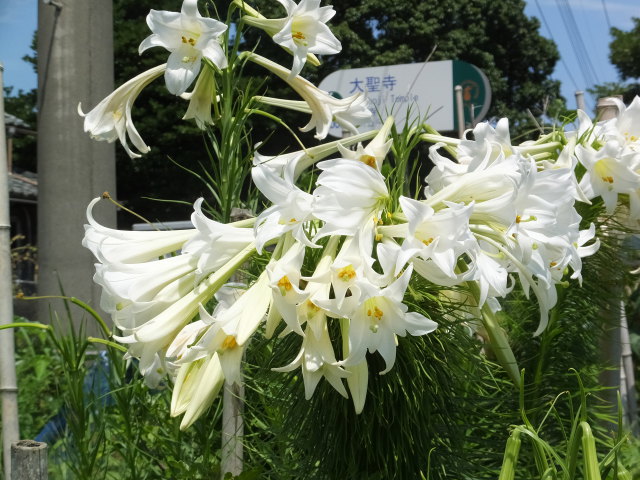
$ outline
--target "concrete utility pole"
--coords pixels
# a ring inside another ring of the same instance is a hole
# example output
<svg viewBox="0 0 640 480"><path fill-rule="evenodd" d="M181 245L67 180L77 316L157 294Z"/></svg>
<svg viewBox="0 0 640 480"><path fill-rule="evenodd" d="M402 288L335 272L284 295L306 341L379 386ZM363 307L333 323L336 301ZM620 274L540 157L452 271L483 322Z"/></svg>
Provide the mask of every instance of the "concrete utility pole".
<svg viewBox="0 0 640 480"><path fill-rule="evenodd" d="M3 66L0 62L0 325L5 325L13 322L13 308L12 271L10 253L10 228L9 195L4 114ZM17 398L17 385L14 350L14 336L13 329L0 330L0 391L2 406L2 438L4 477L9 480L11 473L11 444L19 439L18 405Z"/></svg>
<svg viewBox="0 0 640 480"><path fill-rule="evenodd" d="M576 91L575 94L577 109L579 109L586 112L586 105L584 97L584 92L582 91Z"/></svg>
<svg viewBox="0 0 640 480"><path fill-rule="evenodd" d="M79 102L87 112L113 90L113 0L72 1L68 0L39 0L38 11L38 172L39 186L38 213L39 295L59 295L58 276L67 295L78 297L96 307L99 303L99 290L91 281L94 270L94 260L89 251L81 247L86 220L85 209L90 200L106 190L115 196L115 145L92 140L83 130L83 120L78 114L77 109ZM115 227L115 209L101 209L99 204L94 212L98 221L107 226ZM49 302L40 301L37 321L49 322ZM53 311L64 312L61 303L53 303ZM88 325L90 334L99 330L92 330L93 325Z"/></svg>

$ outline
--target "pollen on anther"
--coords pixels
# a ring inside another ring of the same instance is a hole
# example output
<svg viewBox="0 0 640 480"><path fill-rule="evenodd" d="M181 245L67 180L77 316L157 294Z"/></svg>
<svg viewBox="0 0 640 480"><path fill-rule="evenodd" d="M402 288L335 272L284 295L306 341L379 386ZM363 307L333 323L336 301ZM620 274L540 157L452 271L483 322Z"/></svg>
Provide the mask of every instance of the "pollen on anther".
<svg viewBox="0 0 640 480"><path fill-rule="evenodd" d="M290 281L286 275L279 280L277 285L280 290L280 291L283 296L286 295L286 292L290 291L293 287Z"/></svg>
<svg viewBox="0 0 640 480"><path fill-rule="evenodd" d="M361 161L367 165L373 168L377 168L376 158L374 156L368 155L362 155L360 158Z"/></svg>
<svg viewBox="0 0 640 480"><path fill-rule="evenodd" d="M231 349L232 349L238 346L235 336L231 335L228 335L225 339L222 344L222 349L226 350Z"/></svg>
<svg viewBox="0 0 640 480"><path fill-rule="evenodd" d="M306 307L314 313L320 311L320 307L319 307L314 303L310 300L307 300L306 303Z"/></svg>
<svg viewBox="0 0 640 480"><path fill-rule="evenodd" d="M356 273L352 265L348 265L348 266L341 268L338 272L337 277L346 282L352 279L356 276Z"/></svg>
<svg viewBox="0 0 640 480"><path fill-rule="evenodd" d="M304 34L301 31L297 31L292 34L293 39L294 38L300 40L305 40L306 38Z"/></svg>

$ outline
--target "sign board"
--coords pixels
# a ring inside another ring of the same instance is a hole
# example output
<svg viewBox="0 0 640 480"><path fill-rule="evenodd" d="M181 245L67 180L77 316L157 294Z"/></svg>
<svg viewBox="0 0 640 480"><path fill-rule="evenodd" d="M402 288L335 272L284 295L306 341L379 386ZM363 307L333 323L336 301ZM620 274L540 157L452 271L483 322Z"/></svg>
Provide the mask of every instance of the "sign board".
<svg viewBox="0 0 640 480"><path fill-rule="evenodd" d="M458 85L462 86L465 117L465 123L469 125L484 118L490 106L491 96L490 84L483 72L469 63L457 60L442 61L340 70L332 73L320 83L319 88L326 91L339 98L345 98L360 92L369 99L369 107L374 113L372 118L360 126L362 131L378 128L388 115L393 115L399 128L403 127L407 119L425 121L438 131L452 131L457 129L457 121L454 86ZM342 129L334 122L329 133L333 136L342 137Z"/></svg>

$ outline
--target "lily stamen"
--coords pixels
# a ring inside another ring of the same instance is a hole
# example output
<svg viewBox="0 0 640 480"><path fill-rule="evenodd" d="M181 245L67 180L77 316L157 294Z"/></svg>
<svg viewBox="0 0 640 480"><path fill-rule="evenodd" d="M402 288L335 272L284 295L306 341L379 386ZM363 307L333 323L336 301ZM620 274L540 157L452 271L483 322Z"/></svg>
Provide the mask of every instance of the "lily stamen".
<svg viewBox="0 0 640 480"><path fill-rule="evenodd" d="M228 335L225 339L222 344L222 348L223 350L227 350L232 349L238 346L238 344L235 336L231 335Z"/></svg>
<svg viewBox="0 0 640 480"><path fill-rule="evenodd" d="M286 275L285 275L278 281L277 285L279 289L282 296L286 296L287 292L291 291L293 287L290 281Z"/></svg>
<svg viewBox="0 0 640 480"><path fill-rule="evenodd" d="M341 268L338 272L337 277L346 282L350 281L352 279L356 276L356 273L352 265L348 265L348 266Z"/></svg>

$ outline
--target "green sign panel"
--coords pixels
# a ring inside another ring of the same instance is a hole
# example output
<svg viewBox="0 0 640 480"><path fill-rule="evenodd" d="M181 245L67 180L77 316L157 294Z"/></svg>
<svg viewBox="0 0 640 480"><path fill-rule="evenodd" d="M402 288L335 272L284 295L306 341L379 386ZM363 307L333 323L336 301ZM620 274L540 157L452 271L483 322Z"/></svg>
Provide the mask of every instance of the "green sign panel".
<svg viewBox="0 0 640 480"><path fill-rule="evenodd" d="M462 86L463 106L465 125L470 127L473 124L483 119L486 115L489 109L491 101L491 91L489 81L482 71L473 65L463 61L457 60L452 60L453 82L454 87L458 85ZM457 111L458 110L454 109L454 125L458 125ZM452 91L454 106L455 104L455 90Z"/></svg>

